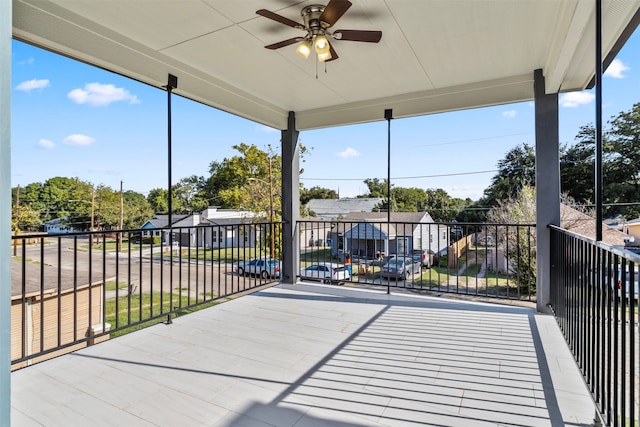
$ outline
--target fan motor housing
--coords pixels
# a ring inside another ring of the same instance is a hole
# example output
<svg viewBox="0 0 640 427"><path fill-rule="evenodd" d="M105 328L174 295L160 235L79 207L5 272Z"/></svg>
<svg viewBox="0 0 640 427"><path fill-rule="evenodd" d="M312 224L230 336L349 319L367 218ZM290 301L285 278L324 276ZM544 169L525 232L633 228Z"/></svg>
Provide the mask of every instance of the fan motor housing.
<svg viewBox="0 0 640 427"><path fill-rule="evenodd" d="M309 29L314 35L321 33L322 31L330 26L329 24L320 20L320 17L325 9L325 5L311 5L304 7L301 11L301 15L304 21L305 28Z"/></svg>

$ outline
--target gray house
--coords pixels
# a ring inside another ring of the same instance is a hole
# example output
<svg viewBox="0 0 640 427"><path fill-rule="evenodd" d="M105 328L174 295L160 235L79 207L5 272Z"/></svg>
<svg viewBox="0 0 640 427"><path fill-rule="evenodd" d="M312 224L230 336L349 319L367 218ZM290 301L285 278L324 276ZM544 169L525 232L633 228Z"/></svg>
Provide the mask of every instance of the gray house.
<svg viewBox="0 0 640 427"><path fill-rule="evenodd" d="M445 251L448 246L449 238L449 227L441 224L436 224L427 212L391 212L391 222L387 223L387 212L357 212L349 214L341 221L335 223L330 244L334 256L343 257L345 253L349 253L356 258L375 259L382 255L400 254L404 255L409 254L414 250L427 249L437 253Z"/></svg>

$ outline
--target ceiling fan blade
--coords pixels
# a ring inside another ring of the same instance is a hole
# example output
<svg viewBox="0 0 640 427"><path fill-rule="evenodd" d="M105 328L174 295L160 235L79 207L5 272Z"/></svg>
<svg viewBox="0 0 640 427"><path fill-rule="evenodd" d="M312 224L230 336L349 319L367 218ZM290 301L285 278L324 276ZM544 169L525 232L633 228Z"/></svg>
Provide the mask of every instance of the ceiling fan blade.
<svg viewBox="0 0 640 427"><path fill-rule="evenodd" d="M303 40L305 38L301 37L296 37L289 39L285 40L269 45L265 46L265 48L273 50L278 49L282 47L288 46L295 43Z"/></svg>
<svg viewBox="0 0 640 427"><path fill-rule="evenodd" d="M299 29L304 30L304 26L302 24L280 15L265 9L261 9L256 12L257 14L288 26Z"/></svg>
<svg viewBox="0 0 640 427"><path fill-rule="evenodd" d="M382 36L382 31L358 30L337 30L333 32L333 37L337 40L355 41L364 42L378 43Z"/></svg>
<svg viewBox="0 0 640 427"><path fill-rule="evenodd" d="M324 28L328 28L334 25L344 14L351 6L353 4L347 0L330 0L330 1L325 8L319 19L321 21Z"/></svg>
<svg viewBox="0 0 640 427"><path fill-rule="evenodd" d="M328 62L333 61L339 58L339 57L333 46L329 42L330 49L331 59L330 59L324 62Z"/></svg>

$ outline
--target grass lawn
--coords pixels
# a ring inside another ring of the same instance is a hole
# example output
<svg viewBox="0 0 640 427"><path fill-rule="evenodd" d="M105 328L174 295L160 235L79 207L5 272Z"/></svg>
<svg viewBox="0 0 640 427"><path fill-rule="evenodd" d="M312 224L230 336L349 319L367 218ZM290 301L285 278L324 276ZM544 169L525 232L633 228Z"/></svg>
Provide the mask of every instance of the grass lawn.
<svg viewBox="0 0 640 427"><path fill-rule="evenodd" d="M107 281L105 284L105 290L110 291L116 290L116 282L114 281ZM117 288L119 289L123 289L128 287L128 283L118 282L117 284Z"/></svg>
<svg viewBox="0 0 640 427"><path fill-rule="evenodd" d="M184 259L200 260L226 263L230 263L239 261L252 259L256 257L256 252L255 248L244 248L238 247L230 248L210 249L196 248L194 247L190 249L182 249L178 252L174 250L174 257L180 256ZM260 257L265 257L264 252L260 252Z"/></svg>
<svg viewBox="0 0 640 427"><path fill-rule="evenodd" d="M168 313L171 307L175 308L189 305L189 296L185 295L181 297L176 293L172 295L167 292L162 293L157 290L152 293L145 291L142 295L142 306L140 303L140 294L132 294L129 301L129 296L123 296L118 298L118 314L116 311L116 298L107 299L105 305L105 311L106 321L111 324L113 328L122 326L149 318L153 314L154 316L163 313ZM117 337L156 324L161 323L166 321L166 317L161 317L111 333L111 337ZM221 301L213 301L191 308L187 308L178 311L171 317L176 317L210 307L219 303ZM118 320L116 325L116 314Z"/></svg>

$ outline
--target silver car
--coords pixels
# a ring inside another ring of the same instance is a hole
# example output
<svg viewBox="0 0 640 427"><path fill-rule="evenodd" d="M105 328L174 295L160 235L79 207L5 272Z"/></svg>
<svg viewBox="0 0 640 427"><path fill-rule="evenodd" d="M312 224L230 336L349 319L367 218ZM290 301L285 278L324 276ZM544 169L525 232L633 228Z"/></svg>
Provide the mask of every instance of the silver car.
<svg viewBox="0 0 640 427"><path fill-rule="evenodd" d="M280 261L272 258L259 258L246 261L241 261L236 264L236 270L240 276L248 275L261 276L263 279L280 278Z"/></svg>
<svg viewBox="0 0 640 427"><path fill-rule="evenodd" d="M380 273L381 277L389 279L401 280L406 280L412 275L421 271L421 264L415 261L410 257L405 258L391 258L386 264L382 266Z"/></svg>

